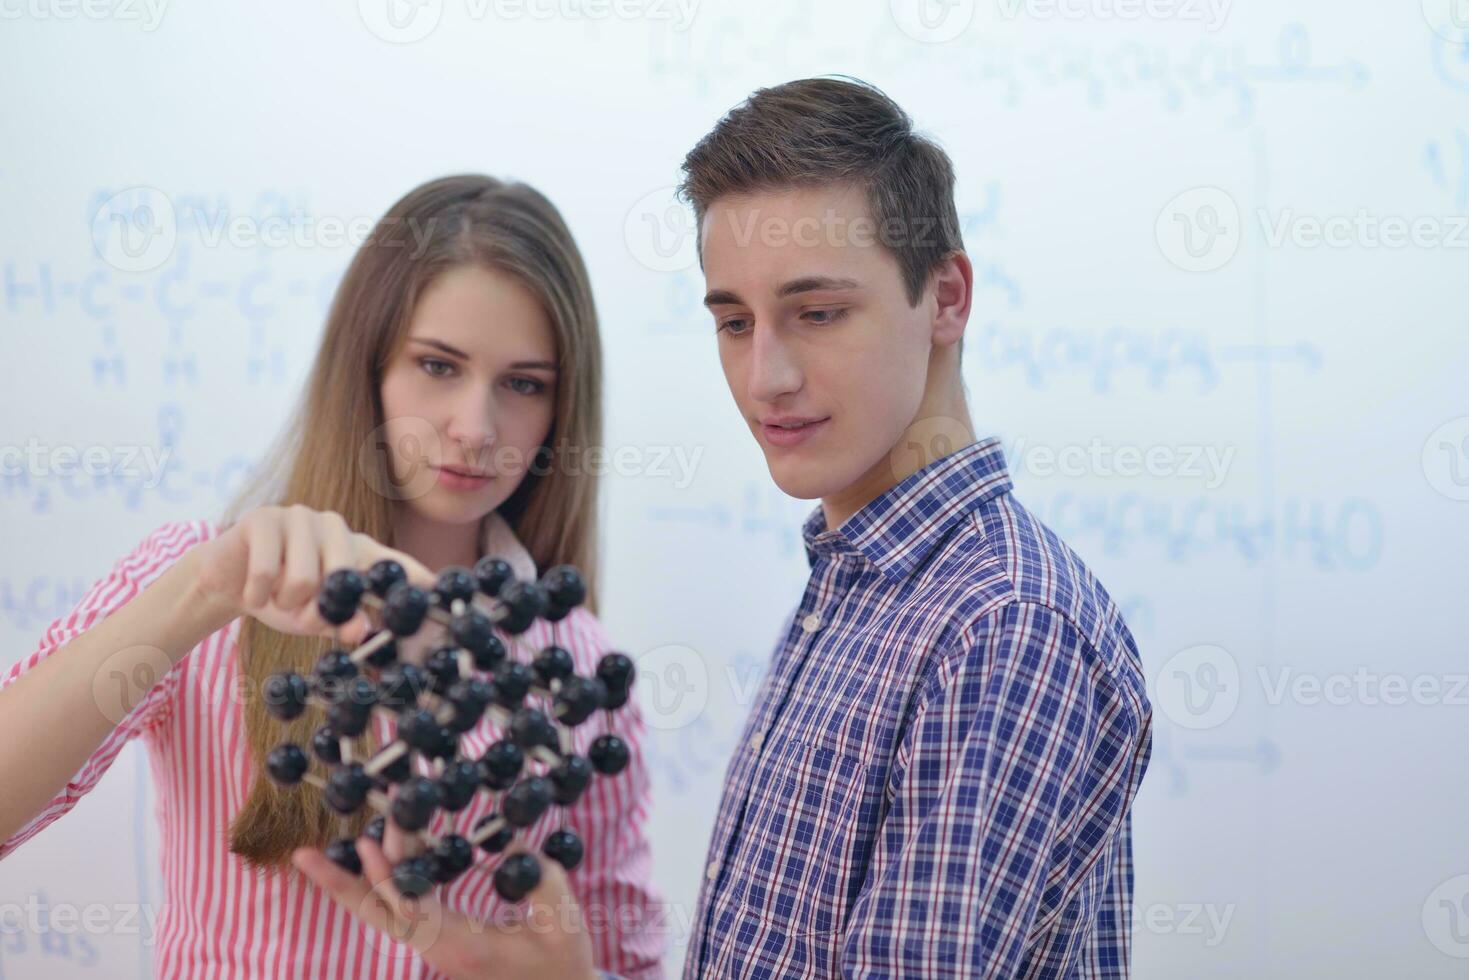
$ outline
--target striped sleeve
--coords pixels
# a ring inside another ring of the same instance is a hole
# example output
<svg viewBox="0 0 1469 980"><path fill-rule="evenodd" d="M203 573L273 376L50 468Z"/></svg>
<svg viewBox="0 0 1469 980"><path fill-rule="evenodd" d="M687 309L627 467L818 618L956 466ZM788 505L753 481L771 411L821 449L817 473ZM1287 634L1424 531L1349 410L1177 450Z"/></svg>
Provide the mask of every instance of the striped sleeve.
<svg viewBox="0 0 1469 980"><path fill-rule="evenodd" d="M844 944L844 976L1000 978L1071 975L1090 937L1086 930L1113 876L1129 873L1106 859L1124 826L1126 766L1092 766L1117 736L1097 698L1084 639L1062 614L1041 605L1017 602L1004 607L928 680L894 768L891 805L870 874L854 907ZM1043 950L1028 948L1032 937L1057 927L1056 916L1064 916L1052 945ZM1125 944L1125 932L1102 941ZM1068 883L1080 881L1079 891L1067 894ZM1114 970L1087 976L1121 976Z"/></svg>
<svg viewBox="0 0 1469 980"><path fill-rule="evenodd" d="M581 835L587 849L583 861L569 876L591 936L598 966L628 980L662 980L661 960L667 925L663 905L652 884L652 851L645 831L650 811L651 785L644 748L646 728L635 697L610 716L610 730L624 740L631 750L629 767L615 777L596 776L581 799L568 812L569 824ZM570 636L567 644L580 673L591 673L602 655L613 650L595 616L580 609L567 619ZM591 737L609 729L606 714L585 723Z"/></svg>
<svg viewBox="0 0 1469 980"><path fill-rule="evenodd" d="M195 543L207 537L207 526L199 522L169 522L152 531L132 551L118 560L106 575L94 584L71 612L53 621L44 633L37 648L7 671L0 681L0 691L139 594ZM0 860L75 806L80 798L91 791L129 740L154 728L168 717L180 672L187 658L181 658L107 736L60 792L31 820L0 845Z"/></svg>

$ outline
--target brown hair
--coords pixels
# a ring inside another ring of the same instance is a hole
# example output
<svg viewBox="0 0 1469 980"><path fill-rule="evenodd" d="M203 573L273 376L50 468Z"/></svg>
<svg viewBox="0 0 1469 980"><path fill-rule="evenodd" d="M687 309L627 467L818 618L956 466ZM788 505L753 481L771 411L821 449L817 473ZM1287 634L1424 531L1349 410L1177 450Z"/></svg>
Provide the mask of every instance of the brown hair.
<svg viewBox="0 0 1469 980"><path fill-rule="evenodd" d="M725 194L832 183L855 183L866 188L877 239L896 256L911 306L919 302L931 273L947 255L964 248L953 193L955 178L951 160L936 143L914 131L910 117L894 101L872 85L854 78L806 78L756 91L726 114L685 157L679 195L692 204L699 227L713 202Z"/></svg>
<svg viewBox="0 0 1469 980"><path fill-rule="evenodd" d="M394 504L388 458L375 449L385 421L380 396L382 373L404 344L415 303L429 285L448 270L470 263L515 274L543 303L556 334L559 368L554 419L541 458L559 458L552 449L601 445L601 349L589 278L574 240L555 207L534 188L481 175L459 175L433 180L411 191L389 209L354 256L336 292L311 374L293 417L253 479L225 512L226 522L261 504L298 505L341 514L351 528L393 547ZM365 812L343 820L325 808L320 791L306 784L284 789L263 775L265 754L284 740L307 746L324 713L314 706L288 724L269 716L258 693L271 673L308 670L330 640L281 634L246 616L240 624L239 657L247 740L255 774L249 794L231 829L230 850L257 866L284 866L296 846L322 846L337 836L361 833ZM540 465L536 460L513 495L499 509L540 568L567 562L583 570L592 597L596 594L597 480L587 469ZM353 745L359 759L374 749L370 730Z"/></svg>

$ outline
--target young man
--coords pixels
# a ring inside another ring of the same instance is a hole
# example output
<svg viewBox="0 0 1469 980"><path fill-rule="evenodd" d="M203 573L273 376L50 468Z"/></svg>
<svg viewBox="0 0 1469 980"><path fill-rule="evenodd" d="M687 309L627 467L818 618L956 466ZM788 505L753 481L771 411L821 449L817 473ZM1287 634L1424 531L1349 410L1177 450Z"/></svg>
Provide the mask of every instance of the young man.
<svg viewBox="0 0 1469 980"><path fill-rule="evenodd" d="M1072 550L1014 500L998 440L975 438L960 373L960 347L972 300L972 268L961 247L950 160L884 94L856 82L810 78L758 91L719 122L685 159L685 192L700 222L700 254L725 377L779 487L793 496L821 501L803 527L811 578L777 649L728 771L685 964L685 977L843 977L1118 978L1128 976L1132 880L1130 808L1150 757L1151 716L1136 646L1113 601ZM420 939L464 975L590 977L590 946L583 930L560 927L570 900L564 876L550 866L528 914L543 914L543 928L507 932L447 919ZM385 930L412 920L371 900L366 883L335 871L323 857L312 865L312 878ZM372 885L382 889L388 872L373 844L360 842Z"/></svg>
<svg viewBox="0 0 1469 980"><path fill-rule="evenodd" d="M729 768L687 956L686 977L1122 977L1128 974L1132 879L1130 807L1150 757L1151 713L1135 643L1109 595L1072 550L1015 500L997 439L975 440L960 372L961 343L972 300L972 268L962 249L950 161L889 98L867 85L837 79L808 79L758 91L727 115L686 157L683 190L699 222L701 259L722 365L733 396L783 492L822 501L803 527L811 578L774 657Z"/></svg>

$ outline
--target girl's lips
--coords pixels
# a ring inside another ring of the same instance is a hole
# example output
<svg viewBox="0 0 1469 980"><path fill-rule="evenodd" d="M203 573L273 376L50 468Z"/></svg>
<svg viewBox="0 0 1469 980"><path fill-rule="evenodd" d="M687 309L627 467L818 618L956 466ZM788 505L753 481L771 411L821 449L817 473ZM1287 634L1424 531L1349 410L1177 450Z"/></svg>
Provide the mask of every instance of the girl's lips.
<svg viewBox="0 0 1469 980"><path fill-rule="evenodd" d="M466 491L479 489L487 485L493 477L487 476L471 476L438 466L437 470L437 483L451 490Z"/></svg>
<svg viewBox="0 0 1469 980"><path fill-rule="evenodd" d="M762 423L761 428L764 439L770 445L781 447L790 447L802 444L828 428L831 420L828 418L808 423L795 428L789 428Z"/></svg>

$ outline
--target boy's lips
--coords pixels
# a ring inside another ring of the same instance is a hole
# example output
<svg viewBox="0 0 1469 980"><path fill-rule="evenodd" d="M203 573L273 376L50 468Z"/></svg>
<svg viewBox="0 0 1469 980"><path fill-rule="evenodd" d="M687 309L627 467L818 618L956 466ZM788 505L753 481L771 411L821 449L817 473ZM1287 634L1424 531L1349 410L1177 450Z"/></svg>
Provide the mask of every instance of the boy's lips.
<svg viewBox="0 0 1469 980"><path fill-rule="evenodd" d="M831 417L770 416L759 420L762 437L767 444L780 447L790 447L804 443L829 427Z"/></svg>

